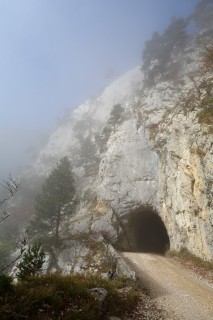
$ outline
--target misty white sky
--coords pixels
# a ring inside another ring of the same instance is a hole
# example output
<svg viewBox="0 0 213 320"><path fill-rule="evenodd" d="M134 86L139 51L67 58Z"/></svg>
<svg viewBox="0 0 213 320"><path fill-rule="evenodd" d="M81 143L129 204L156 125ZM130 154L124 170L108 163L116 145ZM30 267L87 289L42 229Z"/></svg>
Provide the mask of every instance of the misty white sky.
<svg viewBox="0 0 213 320"><path fill-rule="evenodd" d="M172 16L182 17L186 16L191 12L198 0L39 0L0 0L0 33L1 45L0 56L0 148L1 152L0 177L6 177L10 171L16 173L17 169L27 158L26 151L39 141L40 135L53 130L57 118L63 116L65 108L74 108L92 95L96 95L102 87L111 81L114 76L122 73L141 63L141 55L145 40L149 39L154 31L162 32L168 24Z"/></svg>

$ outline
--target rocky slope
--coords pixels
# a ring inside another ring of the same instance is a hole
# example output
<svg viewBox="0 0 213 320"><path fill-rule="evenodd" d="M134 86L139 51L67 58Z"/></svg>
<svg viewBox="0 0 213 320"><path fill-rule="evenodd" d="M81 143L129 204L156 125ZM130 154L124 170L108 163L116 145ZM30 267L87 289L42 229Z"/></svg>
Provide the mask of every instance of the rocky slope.
<svg viewBox="0 0 213 320"><path fill-rule="evenodd" d="M143 75L139 68L132 70L106 88L100 96L87 101L76 109L66 118L52 135L47 145L40 153L28 174L46 176L61 157L67 155L73 163L76 180L77 193L80 201L75 214L70 220L69 233L95 233L100 232L110 238L114 243L119 240L123 247L127 246L127 241L134 242L134 224L130 229L128 225L130 216L136 214L142 215L146 210L154 212L160 216L166 228L170 242L170 248L178 250L183 246L196 255L207 260L211 260L213 256L213 183L213 135L212 124L203 119L202 115L212 104L212 99L213 77L212 72L204 70L202 63L202 55L193 42L184 52L174 57L173 63L178 61L180 68L167 80L160 78L156 84L148 87L143 84ZM81 147L82 141L88 138L96 149L93 161L92 171L86 174L84 163L80 163ZM122 119L118 121L100 147L97 137L103 138L105 130L109 125L109 118L112 107L119 103L124 109Z"/></svg>

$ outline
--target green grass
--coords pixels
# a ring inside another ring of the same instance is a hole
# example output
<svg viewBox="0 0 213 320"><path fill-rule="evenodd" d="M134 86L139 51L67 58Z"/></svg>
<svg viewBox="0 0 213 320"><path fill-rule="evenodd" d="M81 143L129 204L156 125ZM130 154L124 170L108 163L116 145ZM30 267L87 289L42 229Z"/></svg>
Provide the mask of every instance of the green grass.
<svg viewBox="0 0 213 320"><path fill-rule="evenodd" d="M7 290L1 294L0 301L0 319L11 320L23 319L40 320L53 320L58 319L69 320L88 320L105 319L102 314L101 304L90 294L89 289L96 287L105 288L108 292L107 304L105 314L117 316L123 316L125 312L130 312L137 302L139 294L135 283L131 280L124 278L119 278L115 280L109 281L104 280L97 277L87 277L80 275L61 276L59 275L46 275L44 276L31 278L29 281L19 283L13 286L12 290Z"/></svg>
<svg viewBox="0 0 213 320"><path fill-rule="evenodd" d="M203 268L207 270L212 270L213 272L213 263L206 261L196 256L189 252L186 248L182 248L179 252L170 250L170 251L167 252L167 256L170 257L177 257L184 261L189 261L193 263L196 267Z"/></svg>

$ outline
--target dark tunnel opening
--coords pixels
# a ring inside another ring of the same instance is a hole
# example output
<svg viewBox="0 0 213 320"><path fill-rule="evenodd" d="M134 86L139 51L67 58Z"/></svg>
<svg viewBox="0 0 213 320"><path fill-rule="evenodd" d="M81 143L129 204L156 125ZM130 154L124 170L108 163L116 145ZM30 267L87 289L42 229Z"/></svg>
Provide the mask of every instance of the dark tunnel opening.
<svg viewBox="0 0 213 320"><path fill-rule="evenodd" d="M165 254L170 246L170 242L168 234L165 226L163 222L160 217L155 210L149 207L141 208L134 212L129 215L128 222L126 226L125 231L122 236L123 240L121 242L124 250L129 250L131 251L148 253Z"/></svg>

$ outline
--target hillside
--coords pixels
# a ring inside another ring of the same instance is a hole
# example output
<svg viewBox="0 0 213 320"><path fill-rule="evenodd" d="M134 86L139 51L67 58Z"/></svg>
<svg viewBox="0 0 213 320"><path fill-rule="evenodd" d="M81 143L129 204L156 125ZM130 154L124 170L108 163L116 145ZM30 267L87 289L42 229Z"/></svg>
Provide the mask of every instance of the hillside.
<svg viewBox="0 0 213 320"><path fill-rule="evenodd" d="M23 179L27 185L25 192L33 191L35 179L44 181L62 158L66 156L72 165L76 188L75 207L60 227L61 238L64 243L54 259L55 266L61 271L72 255L72 244L66 243L72 239L104 236L112 245L121 250L152 252L164 254L169 248L178 251L185 248L195 255L211 262L213 249L213 212L212 208L213 190L213 116L212 109L213 103L212 20L204 17L206 13L206 1L201 1L201 8L187 19L174 19L162 35L155 33L144 49L142 66L129 71L103 90L100 96L88 100L66 116L61 122L51 136L48 142L25 174ZM197 26L196 34L188 34L186 30L191 18ZM23 215L28 219L35 213L31 203ZM19 203L24 202L23 196Z"/></svg>
<svg viewBox="0 0 213 320"><path fill-rule="evenodd" d="M168 71L172 64L181 63L181 67L168 81L162 77L153 85L147 87L143 74L138 67L121 77L104 90L100 96L87 101L76 109L60 124L26 174L27 179L34 176L47 176L61 157L67 156L72 163L75 176L78 204L69 222L68 234L82 234L107 233L119 249L138 249L164 252L168 248L179 250L184 247L201 258L211 260L213 247L212 230L212 149L213 141L211 120L206 121L205 113L212 117L212 102L208 95L209 89L212 93L213 78L211 69L205 69L203 62L204 56L202 48L197 46L196 40L191 40L187 47L171 60ZM113 107L119 104L124 110L113 125L111 112ZM155 244L140 245L148 241L149 233L157 235L150 241ZM137 224L144 225L144 239ZM155 248L157 241L162 244ZM159 217L162 222L162 227L159 221ZM89 146L86 150L85 145Z"/></svg>

